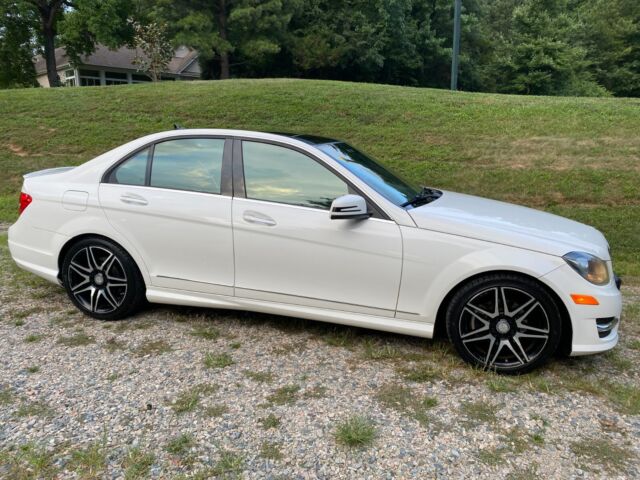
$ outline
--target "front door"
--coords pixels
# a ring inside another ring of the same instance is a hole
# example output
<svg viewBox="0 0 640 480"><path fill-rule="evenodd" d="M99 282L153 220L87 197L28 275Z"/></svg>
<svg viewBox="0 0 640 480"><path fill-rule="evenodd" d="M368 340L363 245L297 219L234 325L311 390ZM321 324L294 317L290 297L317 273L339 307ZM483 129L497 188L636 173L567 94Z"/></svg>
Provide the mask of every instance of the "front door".
<svg viewBox="0 0 640 480"><path fill-rule="evenodd" d="M222 176L225 142L224 138L180 138L160 142L133 155L115 168L100 186L100 202L112 226L132 244L144 261L154 286L210 293L232 295L234 274L231 223L231 196L222 194Z"/></svg>
<svg viewBox="0 0 640 480"><path fill-rule="evenodd" d="M401 274L402 244L399 228L393 221L377 218L362 220L330 220L329 208L333 199L350 192L347 183L317 160L287 147L254 141L242 141L242 160L245 192L235 192L233 203L233 223L237 296L381 315L394 316Z"/></svg>

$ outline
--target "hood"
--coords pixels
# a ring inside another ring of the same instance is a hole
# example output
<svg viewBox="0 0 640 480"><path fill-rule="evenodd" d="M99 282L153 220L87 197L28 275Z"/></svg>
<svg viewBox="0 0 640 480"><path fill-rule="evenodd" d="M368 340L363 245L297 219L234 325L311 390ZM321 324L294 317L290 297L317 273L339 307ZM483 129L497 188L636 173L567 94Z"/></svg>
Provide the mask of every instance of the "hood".
<svg viewBox="0 0 640 480"><path fill-rule="evenodd" d="M604 260L610 260L607 241L601 233L593 227L559 216L521 206L474 196L445 191L439 199L408 211L419 228L457 235L531 250L554 255L561 256L571 251L581 251L593 254Z"/></svg>

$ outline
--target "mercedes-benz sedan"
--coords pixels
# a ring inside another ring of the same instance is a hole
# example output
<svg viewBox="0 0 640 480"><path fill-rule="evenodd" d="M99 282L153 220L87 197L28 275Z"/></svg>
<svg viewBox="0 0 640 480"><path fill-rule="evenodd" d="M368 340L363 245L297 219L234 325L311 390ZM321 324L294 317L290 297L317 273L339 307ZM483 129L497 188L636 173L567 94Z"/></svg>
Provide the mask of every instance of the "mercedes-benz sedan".
<svg viewBox="0 0 640 480"><path fill-rule="evenodd" d="M615 347L622 300L605 238L595 228L543 212L472 196L429 188L415 188L345 142L312 136L204 129L162 132L134 140L77 167L58 168L26 174L20 198L20 217L9 231L9 249L18 266L64 286L72 302L87 315L104 320L122 319L149 302L259 311L432 338L436 326L445 330L464 361L505 373L524 372L541 364L560 348L573 356L601 352Z"/></svg>

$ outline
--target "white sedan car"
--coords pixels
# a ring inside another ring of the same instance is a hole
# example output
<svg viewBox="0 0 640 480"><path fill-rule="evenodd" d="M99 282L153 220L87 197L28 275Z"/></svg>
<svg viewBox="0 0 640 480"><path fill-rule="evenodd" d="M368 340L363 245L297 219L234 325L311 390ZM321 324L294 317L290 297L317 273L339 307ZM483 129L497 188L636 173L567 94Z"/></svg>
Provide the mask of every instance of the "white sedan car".
<svg viewBox="0 0 640 480"><path fill-rule="evenodd" d="M20 217L9 231L9 245L13 258L20 267L64 286L72 302L86 314L102 320L123 319L148 302L259 311L432 338L436 327L446 331L464 361L504 373L524 372L537 367L559 349L576 356L605 351L617 345L621 302L618 280L613 272L608 245L603 235L592 227L540 211L463 194L411 186L347 143L320 137L230 130L200 129L163 132L136 139L77 167L55 168L25 175L20 201Z"/></svg>

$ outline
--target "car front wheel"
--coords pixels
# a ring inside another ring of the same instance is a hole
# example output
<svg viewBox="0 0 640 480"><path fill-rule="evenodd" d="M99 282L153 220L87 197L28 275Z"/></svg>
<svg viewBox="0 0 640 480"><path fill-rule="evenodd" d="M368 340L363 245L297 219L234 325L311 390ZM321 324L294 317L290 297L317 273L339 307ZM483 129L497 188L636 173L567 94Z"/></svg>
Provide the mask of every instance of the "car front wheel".
<svg viewBox="0 0 640 480"><path fill-rule="evenodd" d="M145 287L139 271L132 258L117 244L101 238L88 238L79 241L71 247L65 256L62 267L62 281L70 299L82 312L92 317L103 320L115 320L127 317L133 313L145 302Z"/></svg>
<svg viewBox="0 0 640 480"><path fill-rule="evenodd" d="M507 274L493 274L477 278L463 286L454 296L447 309L446 320L448 336L463 359L471 364L502 373L525 373L543 364L557 350L561 336L561 314L554 300L548 292L536 282L528 278Z"/></svg>

